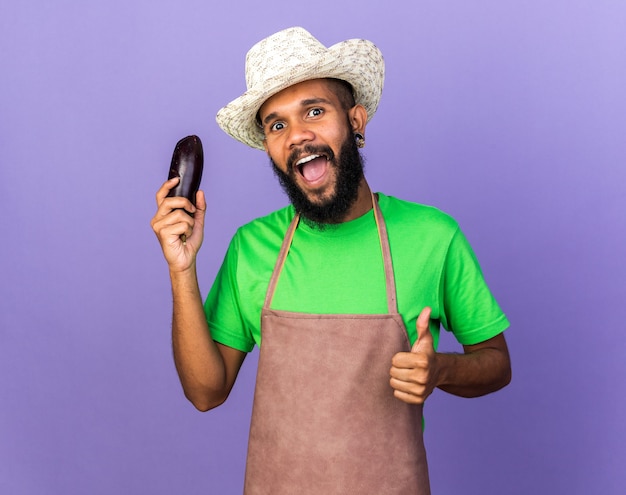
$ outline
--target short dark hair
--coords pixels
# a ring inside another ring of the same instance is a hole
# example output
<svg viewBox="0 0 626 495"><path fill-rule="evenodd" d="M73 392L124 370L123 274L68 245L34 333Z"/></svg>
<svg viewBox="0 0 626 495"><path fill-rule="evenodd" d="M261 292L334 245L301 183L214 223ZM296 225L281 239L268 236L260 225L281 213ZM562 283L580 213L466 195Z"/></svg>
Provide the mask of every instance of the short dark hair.
<svg viewBox="0 0 626 495"><path fill-rule="evenodd" d="M344 110L348 110L355 106L356 102L354 96L353 88L351 84L344 80L333 78L325 78L330 83L332 88L339 100Z"/></svg>

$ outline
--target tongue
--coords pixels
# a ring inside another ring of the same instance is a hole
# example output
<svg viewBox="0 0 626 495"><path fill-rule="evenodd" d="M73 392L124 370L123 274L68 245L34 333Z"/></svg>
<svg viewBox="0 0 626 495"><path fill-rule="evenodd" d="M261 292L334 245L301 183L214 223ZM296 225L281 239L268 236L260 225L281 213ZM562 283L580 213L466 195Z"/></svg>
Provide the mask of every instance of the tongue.
<svg viewBox="0 0 626 495"><path fill-rule="evenodd" d="M319 157L304 164L301 168L301 172L305 179L310 182L314 181L318 179L325 173L327 162L324 157Z"/></svg>

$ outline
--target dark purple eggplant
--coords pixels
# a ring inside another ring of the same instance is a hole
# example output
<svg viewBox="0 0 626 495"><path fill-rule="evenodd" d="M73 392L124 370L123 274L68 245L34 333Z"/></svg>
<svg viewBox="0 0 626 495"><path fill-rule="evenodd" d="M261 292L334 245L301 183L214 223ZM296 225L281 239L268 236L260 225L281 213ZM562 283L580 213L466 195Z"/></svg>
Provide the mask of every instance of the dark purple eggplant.
<svg viewBox="0 0 626 495"><path fill-rule="evenodd" d="M179 183L168 193L168 197L180 196L187 197L195 207L196 201L196 194L200 185L203 169L203 149L201 140L198 136L192 135L180 140L176 145L172 158L168 179L176 177L180 177Z"/></svg>

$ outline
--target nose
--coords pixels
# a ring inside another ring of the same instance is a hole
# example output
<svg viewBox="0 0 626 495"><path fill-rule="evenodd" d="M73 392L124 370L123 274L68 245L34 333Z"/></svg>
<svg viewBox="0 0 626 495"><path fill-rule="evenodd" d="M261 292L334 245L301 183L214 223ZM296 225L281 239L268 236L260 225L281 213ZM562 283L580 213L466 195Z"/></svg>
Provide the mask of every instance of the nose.
<svg viewBox="0 0 626 495"><path fill-rule="evenodd" d="M291 148L305 144L314 140L315 136L314 132L304 123L291 123L289 130L288 144L289 148Z"/></svg>

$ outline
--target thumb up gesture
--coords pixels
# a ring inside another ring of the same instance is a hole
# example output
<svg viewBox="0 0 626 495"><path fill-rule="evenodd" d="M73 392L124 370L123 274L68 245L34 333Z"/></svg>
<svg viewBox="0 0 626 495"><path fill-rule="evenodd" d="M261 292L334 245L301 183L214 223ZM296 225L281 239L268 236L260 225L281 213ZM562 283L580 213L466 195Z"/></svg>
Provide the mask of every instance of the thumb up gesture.
<svg viewBox="0 0 626 495"><path fill-rule="evenodd" d="M410 352L399 352L392 359L392 366L390 372L390 384L393 389L395 397L410 404L423 404L426 399L432 392L437 385L438 378L437 355L434 348L433 337L429 330L430 308L426 307L421 312L416 323L418 339L413 346Z"/></svg>

